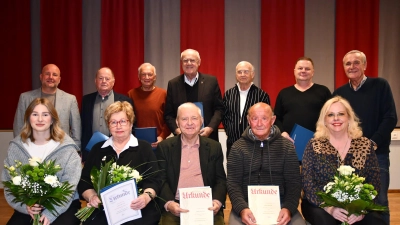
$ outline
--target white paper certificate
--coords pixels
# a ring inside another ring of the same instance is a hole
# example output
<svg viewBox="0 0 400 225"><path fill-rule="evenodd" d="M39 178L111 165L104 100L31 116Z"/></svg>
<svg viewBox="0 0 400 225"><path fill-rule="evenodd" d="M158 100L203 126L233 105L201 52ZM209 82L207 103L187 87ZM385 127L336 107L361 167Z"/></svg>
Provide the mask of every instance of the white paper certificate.
<svg viewBox="0 0 400 225"><path fill-rule="evenodd" d="M248 185L248 193L249 207L255 217L258 224L262 225L266 225L277 224L277 220L279 213L281 209L280 203L279 186L271 186L273 185L261 186L259 185L253 186Z"/></svg>
<svg viewBox="0 0 400 225"><path fill-rule="evenodd" d="M128 221L134 220L142 217L140 210L133 210L129 207L132 200L138 197L137 193L137 189L135 179L119 183L109 188L105 188L101 191L101 195L102 201L107 219L109 225L119 225L124 223Z"/></svg>
<svg viewBox="0 0 400 225"><path fill-rule="evenodd" d="M212 206L212 193L210 187L195 187L193 188L179 188L180 202L180 207L183 209L188 209L189 212L180 214L180 221L181 225L208 225L213 224L213 211L207 209Z"/></svg>

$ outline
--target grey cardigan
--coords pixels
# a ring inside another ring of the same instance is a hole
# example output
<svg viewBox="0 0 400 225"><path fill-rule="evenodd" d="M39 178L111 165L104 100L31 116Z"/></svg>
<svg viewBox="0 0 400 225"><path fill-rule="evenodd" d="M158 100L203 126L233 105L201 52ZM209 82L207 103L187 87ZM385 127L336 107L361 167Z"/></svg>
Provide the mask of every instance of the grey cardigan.
<svg viewBox="0 0 400 225"><path fill-rule="evenodd" d="M72 195L67 204L60 206L55 206L55 210L60 214L64 213L69 207L72 201L79 198L76 191L76 187L80 179L81 172L82 168L81 164L81 160L77 152L79 148L69 136L65 135L64 141L43 160L45 161L54 160L62 169L56 174L61 183L67 181L74 187L72 187L75 191ZM23 145L20 135L19 135L11 141L8 150L7 156L4 161L4 165L11 166L15 165L15 160L19 161L23 164L29 163L28 159L31 157ZM16 210L22 213L28 214L25 204L13 203L14 196L7 192L5 187L4 194L9 205ZM50 221L51 223L57 218L46 209L41 213L46 216ZM3 168L2 177L2 181L12 180L7 170Z"/></svg>

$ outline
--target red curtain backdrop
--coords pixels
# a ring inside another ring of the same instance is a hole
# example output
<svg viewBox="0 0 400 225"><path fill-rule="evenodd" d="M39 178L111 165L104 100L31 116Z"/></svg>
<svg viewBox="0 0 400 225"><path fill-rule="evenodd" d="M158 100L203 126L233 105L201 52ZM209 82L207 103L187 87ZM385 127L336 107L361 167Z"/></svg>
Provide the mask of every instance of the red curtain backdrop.
<svg viewBox="0 0 400 225"><path fill-rule="evenodd" d="M131 89L140 85L137 69L144 61L144 4L143 0L102 0L101 13L101 67L109 67L114 73L116 80L114 89L123 94L125 94Z"/></svg>
<svg viewBox="0 0 400 225"><path fill-rule="evenodd" d="M208 73L217 77L222 95L225 89L224 85L225 81L225 66L224 23L224 0L203 0L199 1L181 0L181 43L180 47L182 51L189 48L199 51L201 58L201 64L199 71L203 73ZM181 56L172 56L176 58Z"/></svg>
<svg viewBox="0 0 400 225"><path fill-rule="evenodd" d="M59 88L71 94L75 95L80 104L82 93L82 0L41 0L41 10L40 14L41 18L41 56L42 66L51 63L55 64L59 67L61 74L61 80ZM37 78L39 80L39 73Z"/></svg>
<svg viewBox="0 0 400 225"><path fill-rule="evenodd" d="M269 0L261 2L261 84L261 88L269 94L271 100L271 104L274 108L277 95L282 88L295 84L293 68L295 66L293 62L298 58L304 55L304 20L305 5L304 0Z"/></svg>
<svg viewBox="0 0 400 225"><path fill-rule="evenodd" d="M367 66L366 75L373 77L378 77L379 35L379 0L371 0L367 1L363 0L354 0L350 1L336 1L336 33L335 56L335 70L336 74L335 81L335 89L349 81L344 72L343 65L343 58L346 53L352 50L360 50L366 54L368 63Z"/></svg>
<svg viewBox="0 0 400 225"><path fill-rule="evenodd" d="M0 26L3 31L1 37L0 54L0 61L2 72L0 86L3 93L6 97L3 100L3 105L8 110L1 110L2 121L1 119L0 129L7 129L12 128L13 120L20 93L30 90L32 85L31 72L31 53L30 10L30 2L25 0L7 0L2 2L2 7L0 7Z"/></svg>

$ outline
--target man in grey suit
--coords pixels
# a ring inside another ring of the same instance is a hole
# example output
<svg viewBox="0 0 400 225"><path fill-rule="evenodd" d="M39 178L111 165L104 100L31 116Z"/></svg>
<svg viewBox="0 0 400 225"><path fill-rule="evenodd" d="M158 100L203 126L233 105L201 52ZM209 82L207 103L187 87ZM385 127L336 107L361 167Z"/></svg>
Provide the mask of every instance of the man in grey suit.
<svg viewBox="0 0 400 225"><path fill-rule="evenodd" d="M179 135L181 132L180 128L176 126L177 109L182 103L189 102L201 102L203 106L204 127L200 131L200 135L218 141L218 128L224 113L224 105L223 107L221 92L216 77L210 75L199 73L198 70L201 63L201 59L198 51L191 49L187 49L181 53L181 61L184 74L176 77L169 81L167 91L166 104L164 114L165 121L170 130L175 135Z"/></svg>
<svg viewBox="0 0 400 225"><path fill-rule="evenodd" d="M61 127L74 141L80 148L81 144L80 138L81 136L81 122L77 100L75 96L67 93L57 88L61 79L60 69L55 64L48 64L43 67L40 75L40 79L42 84L41 88L22 93L20 96L13 124L13 129L14 137L19 135L24 123L24 117L25 111L29 104L36 98L45 98L52 102L56 109L60 120Z"/></svg>

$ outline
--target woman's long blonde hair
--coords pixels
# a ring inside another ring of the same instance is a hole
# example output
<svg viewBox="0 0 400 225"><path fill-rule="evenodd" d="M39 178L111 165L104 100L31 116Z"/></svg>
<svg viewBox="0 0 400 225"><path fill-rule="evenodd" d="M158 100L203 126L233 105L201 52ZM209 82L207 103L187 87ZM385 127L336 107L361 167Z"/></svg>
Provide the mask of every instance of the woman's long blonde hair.
<svg viewBox="0 0 400 225"><path fill-rule="evenodd" d="M52 123L50 126L50 135L49 140L51 139L58 142L62 142L64 140L65 132L61 129L60 124L59 118L57 112L52 103L48 100L44 98L36 98L30 103L25 112L24 119L24 125L21 131L20 135L23 142L26 143L28 138L34 143L35 139L33 135L33 131L32 127L30 123L30 117L34 109L37 105L44 105L48 109L52 119Z"/></svg>
<svg viewBox="0 0 400 225"><path fill-rule="evenodd" d="M360 126L359 125L359 119L356 115L354 111L348 101L340 96L335 96L327 101L322 108L320 112L320 115L316 125L316 131L314 135L315 138L320 138L322 137L329 138L330 134L328 129L325 125L325 118L328 111L333 103L339 102L345 107L347 115L349 116L348 121L349 124L348 129L348 134L351 139L353 139L358 138L362 136L362 130Z"/></svg>

